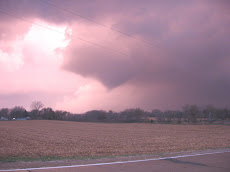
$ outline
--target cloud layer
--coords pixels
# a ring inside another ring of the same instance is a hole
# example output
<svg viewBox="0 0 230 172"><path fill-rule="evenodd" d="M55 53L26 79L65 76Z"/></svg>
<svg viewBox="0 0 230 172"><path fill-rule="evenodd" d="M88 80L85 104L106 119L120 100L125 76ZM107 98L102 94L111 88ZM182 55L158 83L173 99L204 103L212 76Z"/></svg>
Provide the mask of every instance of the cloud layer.
<svg viewBox="0 0 230 172"><path fill-rule="evenodd" d="M25 39L31 30L33 24L1 14L0 41L0 70L4 71L4 75L0 75L8 85L12 84L12 80L20 74L23 78L33 71L45 68L39 75L36 84L30 84L27 80L25 85L22 80L14 84L14 88L27 85L29 91L24 91L28 96L36 98L31 92L41 92L49 98L52 92L52 106L76 112L80 112L92 109L121 110L126 108L139 107L149 110L156 108L164 109L171 108L177 108L185 104L214 104L218 106L225 106L230 104L230 43L230 14L229 10L230 5L229 1L146 1L58 1L54 0L47 3L40 1L0 1L2 10L15 16L39 23L45 22L45 25L63 33L62 41L69 41L64 45L58 44L48 51L39 51L50 44L36 44L39 40L34 43ZM13 89L6 84L1 88L0 99L10 99L11 95L20 93L20 89ZM33 63L35 57L41 61L40 65ZM46 89L36 86L45 84L47 85ZM57 85L54 92L53 80ZM68 37L64 32L72 34ZM13 22L18 27L12 27ZM41 77L46 75L46 81ZM60 79L55 82L56 77ZM58 57L62 58L57 62Z"/></svg>

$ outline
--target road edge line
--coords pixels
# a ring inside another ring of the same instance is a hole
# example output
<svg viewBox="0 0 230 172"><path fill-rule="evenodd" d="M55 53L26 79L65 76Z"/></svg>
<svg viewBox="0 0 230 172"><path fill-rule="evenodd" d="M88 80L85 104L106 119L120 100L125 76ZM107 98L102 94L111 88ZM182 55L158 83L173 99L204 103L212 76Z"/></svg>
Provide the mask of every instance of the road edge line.
<svg viewBox="0 0 230 172"><path fill-rule="evenodd" d="M137 160L123 161L119 161L103 163L86 164L76 165L65 166L47 167L32 168L16 169L12 169L4 170L0 170L0 172L20 171L37 170L55 169L71 168L78 167L101 166L102 165L106 165L120 164L131 163L140 162L155 161L160 160L173 159L187 157L199 156L206 155L216 154L225 153L229 153L230 151L223 151L219 152L204 153L194 154L182 155L170 157L157 158L147 159Z"/></svg>

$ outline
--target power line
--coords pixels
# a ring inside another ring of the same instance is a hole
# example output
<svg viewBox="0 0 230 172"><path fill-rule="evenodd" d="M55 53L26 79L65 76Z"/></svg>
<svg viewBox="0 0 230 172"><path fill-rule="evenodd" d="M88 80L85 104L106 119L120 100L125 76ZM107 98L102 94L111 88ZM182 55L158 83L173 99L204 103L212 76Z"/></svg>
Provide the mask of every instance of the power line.
<svg viewBox="0 0 230 172"><path fill-rule="evenodd" d="M93 42L77 37L74 36L67 33L64 33L66 35L75 39L77 39L81 41L85 42L89 44L91 44L98 47L102 48L114 53L121 54L121 55L130 57L129 55L123 52L115 50L99 44ZM4 11L3 12L0 8L0 13L1 13L8 16L15 18L19 20L26 21L24 22L30 23L37 26L42 27L46 29L48 29L56 32L60 34L63 34L63 32L61 32L57 30L51 28L40 24L38 23L33 22L29 20L19 17L16 16L8 13Z"/></svg>
<svg viewBox="0 0 230 172"><path fill-rule="evenodd" d="M100 26L111 30L120 34L122 34L126 36L130 37L140 42L142 42L149 45L154 46L158 48L160 48L159 46L150 42L143 40L139 39L135 37L130 34L123 32L119 30L118 30L106 25L91 19L92 18L85 17L74 12L61 7L51 3L43 0L38 0L40 1L59 10L61 10L65 12L70 13L79 17L83 19L91 22Z"/></svg>

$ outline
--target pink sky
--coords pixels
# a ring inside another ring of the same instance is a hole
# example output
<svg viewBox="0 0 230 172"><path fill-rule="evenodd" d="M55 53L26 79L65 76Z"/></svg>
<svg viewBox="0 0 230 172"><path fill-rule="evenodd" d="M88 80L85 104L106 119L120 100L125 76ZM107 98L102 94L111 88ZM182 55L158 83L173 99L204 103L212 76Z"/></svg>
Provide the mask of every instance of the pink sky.
<svg viewBox="0 0 230 172"><path fill-rule="evenodd" d="M129 108L142 108L146 110L161 109L178 109L185 104L229 106L230 98L230 14L229 10L230 2L225 0L207 1L143 1L72 1L50 0L51 5L38 0L27 1L1 0L0 6L0 108L4 107L23 106L29 110L31 102L35 100L40 100L47 106L76 113L81 113L92 109L120 111ZM124 33L124 34L109 29L109 27Z"/></svg>

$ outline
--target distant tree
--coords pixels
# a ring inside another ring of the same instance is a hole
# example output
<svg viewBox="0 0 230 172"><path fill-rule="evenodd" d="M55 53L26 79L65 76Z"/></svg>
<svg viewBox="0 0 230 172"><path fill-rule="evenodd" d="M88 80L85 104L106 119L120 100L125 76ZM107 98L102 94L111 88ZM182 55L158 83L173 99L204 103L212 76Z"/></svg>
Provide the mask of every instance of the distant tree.
<svg viewBox="0 0 230 172"><path fill-rule="evenodd" d="M69 112L60 110L56 110L55 113L57 121L58 120L66 120L68 115L71 114Z"/></svg>
<svg viewBox="0 0 230 172"><path fill-rule="evenodd" d="M200 112L198 106L194 105L191 105L189 108L188 116L189 122L196 123L197 121L197 116L198 116Z"/></svg>
<svg viewBox="0 0 230 172"><path fill-rule="evenodd" d="M177 118L177 121L175 122L180 123L182 122L181 118L182 120L183 113L181 111L177 110L175 112L174 110L175 118Z"/></svg>
<svg viewBox="0 0 230 172"><path fill-rule="evenodd" d="M42 119L54 120L58 119L56 117L56 115L52 108L48 107L49 108L43 108L41 111L41 115Z"/></svg>
<svg viewBox="0 0 230 172"><path fill-rule="evenodd" d="M226 117L225 117L227 113L226 114L227 110L226 112L227 109L223 108L216 108L215 111L215 115L216 119L221 120L225 120Z"/></svg>
<svg viewBox="0 0 230 172"><path fill-rule="evenodd" d="M223 118L224 120L228 118L230 118L230 108L229 110L226 106L226 108L224 108L224 116L223 114L224 117Z"/></svg>
<svg viewBox="0 0 230 172"><path fill-rule="evenodd" d="M153 111L152 109L151 117L156 117L160 114L161 116L162 112L160 110L156 109L155 109Z"/></svg>
<svg viewBox="0 0 230 172"><path fill-rule="evenodd" d="M21 106L15 106L15 107L11 109L10 114L10 119L15 118L24 118L28 116L27 112L25 108Z"/></svg>
<svg viewBox="0 0 230 172"><path fill-rule="evenodd" d="M9 121L10 109L6 108L2 108L0 111L0 118L3 117L8 119Z"/></svg>
<svg viewBox="0 0 230 172"><path fill-rule="evenodd" d="M93 121L91 122L96 121L94 122L99 121L103 121L107 119L107 113L105 111L99 110L91 110L93 111L89 111L84 114L84 117L86 121Z"/></svg>
<svg viewBox="0 0 230 172"><path fill-rule="evenodd" d="M164 112L163 115L165 119L161 122L165 122L164 121L168 123L174 122L179 123L183 122L181 120L182 116L182 112L178 110L168 110Z"/></svg>
<svg viewBox="0 0 230 172"><path fill-rule="evenodd" d="M110 109L107 113L107 120L111 122L114 122L119 121L119 113L115 112L111 110Z"/></svg>
<svg viewBox="0 0 230 172"><path fill-rule="evenodd" d="M84 115L78 114L73 114L69 112L64 111L63 113L65 114L64 120L73 121L86 121L86 119Z"/></svg>
<svg viewBox="0 0 230 172"><path fill-rule="evenodd" d="M112 110L109 110L107 113L107 120L110 121L114 121L115 118L114 113Z"/></svg>
<svg viewBox="0 0 230 172"><path fill-rule="evenodd" d="M208 114L208 120L211 124L213 122L215 117L217 116L215 116L216 114L216 108L212 105L207 105L206 107L206 111Z"/></svg>
<svg viewBox="0 0 230 172"><path fill-rule="evenodd" d="M230 109L228 108L226 108L225 114L225 118L230 119Z"/></svg>
<svg viewBox="0 0 230 172"><path fill-rule="evenodd" d="M32 110L35 110L40 111L40 108L41 110L44 106L42 102L40 101L34 101L30 104L32 105L30 106Z"/></svg>
<svg viewBox="0 0 230 172"><path fill-rule="evenodd" d="M164 116L166 117L166 121L167 123L171 123L172 122L173 112L174 111L169 110L164 112Z"/></svg>
<svg viewBox="0 0 230 172"><path fill-rule="evenodd" d="M98 111L101 113L98 113L97 118L99 121L103 121L107 119L107 113L104 111Z"/></svg>
<svg viewBox="0 0 230 172"><path fill-rule="evenodd" d="M182 115L184 119L184 122L188 122L189 110L190 106L191 105L187 104L182 107L183 111L182 113L184 113Z"/></svg>
<svg viewBox="0 0 230 172"><path fill-rule="evenodd" d="M144 110L140 109L141 108L137 108L133 110L134 118L134 119L136 122L140 122L142 118L143 118L145 113Z"/></svg>
<svg viewBox="0 0 230 172"><path fill-rule="evenodd" d="M144 111L141 109L138 108L134 109L127 109L121 112L120 115L120 120L126 122L140 122L144 115Z"/></svg>
<svg viewBox="0 0 230 172"><path fill-rule="evenodd" d="M159 122L160 123L164 121L164 119L163 112L157 109L156 109L152 111L152 116L156 117L158 123Z"/></svg>
<svg viewBox="0 0 230 172"><path fill-rule="evenodd" d="M35 110L31 110L29 113L29 117L32 119L40 119L39 112L40 111L33 109Z"/></svg>

